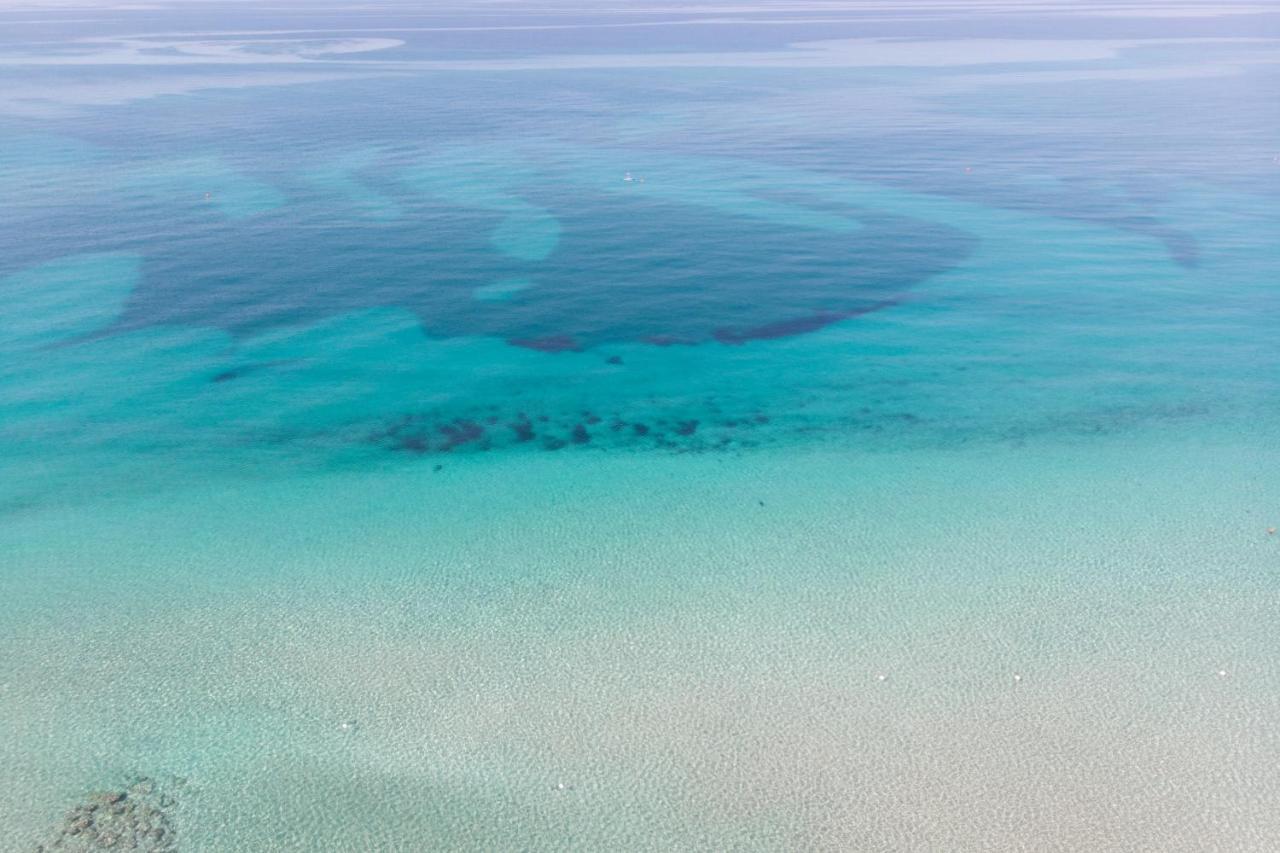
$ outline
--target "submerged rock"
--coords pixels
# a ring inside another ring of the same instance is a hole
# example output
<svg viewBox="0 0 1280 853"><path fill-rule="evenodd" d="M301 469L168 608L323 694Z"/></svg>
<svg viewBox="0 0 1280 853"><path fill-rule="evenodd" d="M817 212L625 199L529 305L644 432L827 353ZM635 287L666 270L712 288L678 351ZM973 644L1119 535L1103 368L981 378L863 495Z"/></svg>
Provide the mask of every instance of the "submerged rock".
<svg viewBox="0 0 1280 853"><path fill-rule="evenodd" d="M174 853L176 846L175 814L178 803L156 780L148 777L136 777L120 788L92 793L84 801L69 810L59 825L41 842L34 845L36 851L72 851L80 853L109 850L131 850L146 853Z"/></svg>
<svg viewBox="0 0 1280 853"><path fill-rule="evenodd" d="M676 434L682 436L692 436L697 430L700 421L692 418L691 420L681 421L677 423L675 430Z"/></svg>
<svg viewBox="0 0 1280 853"><path fill-rule="evenodd" d="M519 442L525 442L531 440L535 437L534 427L528 419L522 415L520 419L513 422L509 425L515 436L515 440Z"/></svg>

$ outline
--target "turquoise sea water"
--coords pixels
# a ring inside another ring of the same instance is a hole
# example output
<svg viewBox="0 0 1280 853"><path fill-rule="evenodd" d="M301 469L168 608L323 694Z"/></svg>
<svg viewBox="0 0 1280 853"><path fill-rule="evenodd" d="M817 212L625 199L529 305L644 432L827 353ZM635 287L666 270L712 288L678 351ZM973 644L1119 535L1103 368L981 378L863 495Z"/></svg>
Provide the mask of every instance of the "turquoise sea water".
<svg viewBox="0 0 1280 853"><path fill-rule="evenodd" d="M0 8L0 719L0 849L29 850L57 835L71 807L142 774L161 784L178 850L1276 850L1280 785L1280 498L1280 107L1280 10L1267 4L751 3L715 5L381 4L42 6Z"/></svg>

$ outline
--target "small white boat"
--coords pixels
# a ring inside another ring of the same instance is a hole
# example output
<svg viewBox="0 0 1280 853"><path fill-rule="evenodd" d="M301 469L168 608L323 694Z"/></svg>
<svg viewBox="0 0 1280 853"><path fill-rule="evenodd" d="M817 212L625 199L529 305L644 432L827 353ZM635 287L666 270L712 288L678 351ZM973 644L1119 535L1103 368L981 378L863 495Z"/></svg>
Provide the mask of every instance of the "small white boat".
<svg viewBox="0 0 1280 853"><path fill-rule="evenodd" d="M624 174L623 181L626 182L633 182L636 180L629 171Z"/></svg>

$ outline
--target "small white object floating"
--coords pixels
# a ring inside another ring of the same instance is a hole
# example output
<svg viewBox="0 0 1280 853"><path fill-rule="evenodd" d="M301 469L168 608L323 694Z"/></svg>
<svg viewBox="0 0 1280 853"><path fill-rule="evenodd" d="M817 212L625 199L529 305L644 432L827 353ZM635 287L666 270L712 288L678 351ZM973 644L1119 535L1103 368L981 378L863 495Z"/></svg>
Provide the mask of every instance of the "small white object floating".
<svg viewBox="0 0 1280 853"><path fill-rule="evenodd" d="M1013 681L1018 684L1022 679L1022 675L1016 672L1013 676Z"/></svg>
<svg viewBox="0 0 1280 853"><path fill-rule="evenodd" d="M1227 677L1228 673L1226 670L1221 669L1217 671L1218 678L1223 678Z"/></svg>
<svg viewBox="0 0 1280 853"><path fill-rule="evenodd" d="M876 676L876 680L879 682L883 682L887 680L887 674L883 673L878 673Z"/></svg>
<svg viewBox="0 0 1280 853"><path fill-rule="evenodd" d="M633 182L636 180L630 172L626 172L623 177L623 182Z"/></svg>

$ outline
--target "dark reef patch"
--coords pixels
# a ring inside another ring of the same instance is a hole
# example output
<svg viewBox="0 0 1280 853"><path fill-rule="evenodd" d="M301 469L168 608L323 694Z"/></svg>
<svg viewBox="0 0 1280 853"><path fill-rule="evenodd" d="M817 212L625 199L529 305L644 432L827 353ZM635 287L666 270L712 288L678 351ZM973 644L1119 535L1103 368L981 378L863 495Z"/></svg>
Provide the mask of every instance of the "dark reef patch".
<svg viewBox="0 0 1280 853"><path fill-rule="evenodd" d="M767 340L802 334L819 330L846 318L847 314L833 313L823 313L804 317L779 321L752 328L740 330L725 328L716 329L713 334L714 338L722 344L739 345L752 340Z"/></svg>
<svg viewBox="0 0 1280 853"><path fill-rule="evenodd" d="M695 434L698 428L699 421L695 419L677 422L675 426L674 431L676 435L683 436L691 436Z"/></svg>
<svg viewBox="0 0 1280 853"><path fill-rule="evenodd" d="M534 446L551 451L590 445L606 449L658 448L680 452L700 452L758 445L760 438L748 435L762 416L760 412L744 412L726 422L703 417L703 408L693 409L700 417L673 418L661 401L655 401L649 417L639 420L614 412L605 417L590 409L579 409L574 413L550 414L520 410L497 417L500 428L492 431L480 422L489 420L488 416L466 414L449 416L442 413L416 412L396 415L377 428L364 425L350 432L363 443L396 453L416 455L478 452ZM720 412L719 401L702 401L709 411Z"/></svg>
<svg viewBox="0 0 1280 853"><path fill-rule="evenodd" d="M430 450L430 445L423 435L415 434L400 436L394 448L403 451L418 454L425 453Z"/></svg>
<svg viewBox="0 0 1280 853"><path fill-rule="evenodd" d="M412 456L518 451L528 452L591 449L603 452L734 453L768 445L800 441L911 444L955 444L974 440L973 436L957 435L952 424L927 411L902 409L902 402L868 393L845 409L807 414L808 400L792 400L786 410L773 413L717 395L677 401L662 395L651 395L620 411L581 404L539 411L522 398L522 405L499 415L499 427L488 431L480 424L494 407L490 405L463 406L444 411L409 412L388 416L382 425L357 422L327 434L342 441L363 443L390 453ZM1041 434L1106 435L1149 421L1205 417L1209 410L1199 405L1185 405L1109 407L1056 415L1051 419L1031 417L983 435L984 439L1017 443Z"/></svg>
<svg viewBox="0 0 1280 853"><path fill-rule="evenodd" d="M486 432L484 427L472 420L458 419L452 422L439 427L438 432L445 437L440 449L444 451L450 451L457 447L481 440Z"/></svg>
<svg viewBox="0 0 1280 853"><path fill-rule="evenodd" d="M527 418L522 415L519 419L510 423L509 426L515 436L516 441L521 442L527 442L532 440L535 436L535 432L532 424Z"/></svg>
<svg viewBox="0 0 1280 853"><path fill-rule="evenodd" d="M841 321L890 307L897 304L903 300L894 298L847 312L820 312L807 316L777 321L748 329L719 328L714 331L713 336L720 343L731 345L739 345L754 340L767 340L793 336L814 332Z"/></svg>

